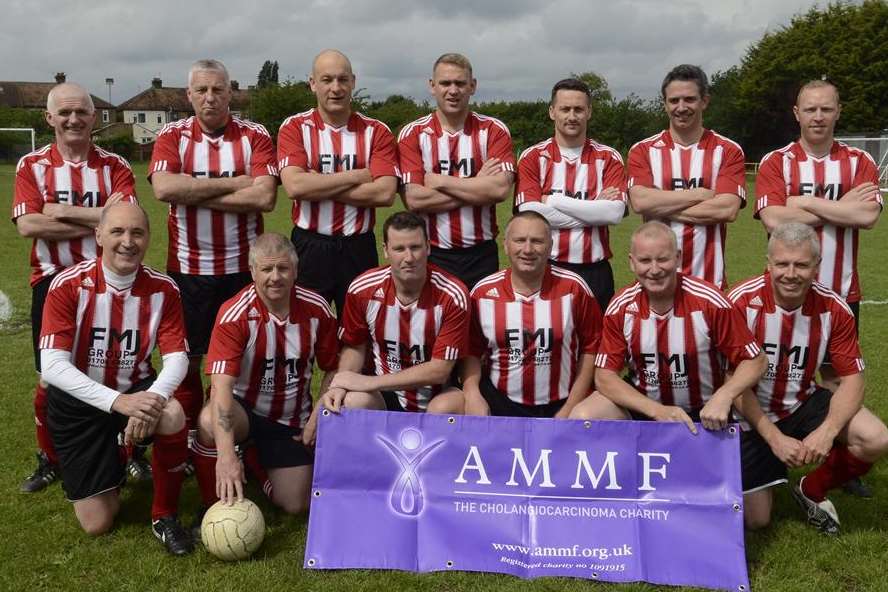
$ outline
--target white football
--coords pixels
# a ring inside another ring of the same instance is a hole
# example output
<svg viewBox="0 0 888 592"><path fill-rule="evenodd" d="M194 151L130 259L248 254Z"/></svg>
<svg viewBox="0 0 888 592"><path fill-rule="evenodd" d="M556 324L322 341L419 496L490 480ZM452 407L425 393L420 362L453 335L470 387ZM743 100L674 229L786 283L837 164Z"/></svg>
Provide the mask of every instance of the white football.
<svg viewBox="0 0 888 592"><path fill-rule="evenodd" d="M206 549L217 558L227 561L232 561L246 559L259 548L264 538L265 530L264 518L258 506L249 500L245 499L228 506L219 501L208 509L201 524L201 538Z"/></svg>

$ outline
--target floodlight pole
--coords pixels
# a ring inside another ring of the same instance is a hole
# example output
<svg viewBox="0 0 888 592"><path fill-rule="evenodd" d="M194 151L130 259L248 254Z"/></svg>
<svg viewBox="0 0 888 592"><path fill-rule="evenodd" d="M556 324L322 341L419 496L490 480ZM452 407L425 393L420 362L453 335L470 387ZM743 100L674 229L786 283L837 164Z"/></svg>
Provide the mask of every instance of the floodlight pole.
<svg viewBox="0 0 888 592"><path fill-rule="evenodd" d="M108 102L113 105L113 103L111 97L111 88L114 83L114 78L109 77L105 79L105 83L108 87Z"/></svg>

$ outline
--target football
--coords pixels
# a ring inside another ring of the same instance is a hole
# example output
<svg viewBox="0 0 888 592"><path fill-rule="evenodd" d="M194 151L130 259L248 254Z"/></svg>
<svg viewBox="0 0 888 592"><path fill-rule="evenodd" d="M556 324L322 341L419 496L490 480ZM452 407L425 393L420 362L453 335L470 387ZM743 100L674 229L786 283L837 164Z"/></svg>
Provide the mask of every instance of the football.
<svg viewBox="0 0 888 592"><path fill-rule="evenodd" d="M227 506L220 501L208 508L201 525L201 538L206 549L217 558L227 561L232 561L246 559L258 549L264 539L265 529L264 518L258 506L248 499Z"/></svg>

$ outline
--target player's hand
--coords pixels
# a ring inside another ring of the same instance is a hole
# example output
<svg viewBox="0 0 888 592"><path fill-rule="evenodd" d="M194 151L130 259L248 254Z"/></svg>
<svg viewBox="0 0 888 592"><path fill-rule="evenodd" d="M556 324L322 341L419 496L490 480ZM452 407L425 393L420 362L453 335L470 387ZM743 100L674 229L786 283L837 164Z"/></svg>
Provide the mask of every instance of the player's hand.
<svg viewBox="0 0 888 592"><path fill-rule="evenodd" d="M690 417L682 408L675 406L665 406L661 405L659 410L652 417L655 421L662 422L684 422L692 434L696 435L698 430Z"/></svg>
<svg viewBox="0 0 888 592"><path fill-rule="evenodd" d="M466 415L477 416L490 416L490 408L488 403L480 393L468 394L464 389L465 407L464 411Z"/></svg>
<svg viewBox="0 0 888 592"><path fill-rule="evenodd" d="M120 202L125 199L126 195L121 192L114 192L107 199L104 207L110 206Z"/></svg>
<svg viewBox="0 0 888 592"><path fill-rule="evenodd" d="M880 190L878 185L870 182L865 182L853 188L844 194L843 194L839 201L855 201L860 202L877 200L880 194Z"/></svg>
<svg viewBox="0 0 888 592"><path fill-rule="evenodd" d="M65 205L63 204L48 202L43 205L41 213L50 218L54 218L60 215L64 209Z"/></svg>
<svg viewBox="0 0 888 592"><path fill-rule="evenodd" d="M112 404L111 409L121 414L147 422L158 421L167 401L158 394L146 391L141 391L135 393L118 395Z"/></svg>
<svg viewBox="0 0 888 592"><path fill-rule="evenodd" d="M339 413L346 394L346 389L331 386L321 397L321 404L323 408L335 413Z"/></svg>
<svg viewBox="0 0 888 592"><path fill-rule="evenodd" d="M356 391L367 392L376 390L372 383L372 377L351 371L339 371L334 377L330 384L330 388L339 388L348 391Z"/></svg>
<svg viewBox="0 0 888 592"><path fill-rule="evenodd" d="M217 460L216 467L216 494L224 504L231 505L236 501L243 501L243 485L246 481L242 463L235 453L230 455L220 455Z"/></svg>
<svg viewBox="0 0 888 592"><path fill-rule="evenodd" d="M502 171L502 161L498 158L492 157L485 161L476 176L478 177L491 176L498 174Z"/></svg>
<svg viewBox="0 0 888 592"><path fill-rule="evenodd" d="M700 413L700 420L705 429L712 430L718 430L726 428L732 405L732 400L724 397L714 396L704 405Z"/></svg>
<svg viewBox="0 0 888 592"><path fill-rule="evenodd" d="M622 200L622 192L618 188L614 187L607 187L601 191L595 199L614 200Z"/></svg>
<svg viewBox="0 0 888 592"><path fill-rule="evenodd" d="M443 175L435 173L426 173L424 176L424 180L423 185L428 189L438 191L443 185Z"/></svg>
<svg viewBox="0 0 888 592"><path fill-rule="evenodd" d="M802 444L806 447L804 459L802 464L819 464L823 462L833 446L834 442L834 436L827 431L823 424L803 439Z"/></svg>
<svg viewBox="0 0 888 592"><path fill-rule="evenodd" d="M352 180L357 184L371 183L373 180L372 174L368 168L363 168L359 169L353 169L349 172L352 176Z"/></svg>
<svg viewBox="0 0 888 592"><path fill-rule="evenodd" d="M803 442L794 438L788 436L778 431L773 440L768 443L774 455L782 462L790 468L795 468L805 465L804 461L807 450Z"/></svg>
<svg viewBox="0 0 888 592"><path fill-rule="evenodd" d="M156 421L144 421L130 416L124 431L124 444L129 445L140 443L153 434L158 422Z"/></svg>

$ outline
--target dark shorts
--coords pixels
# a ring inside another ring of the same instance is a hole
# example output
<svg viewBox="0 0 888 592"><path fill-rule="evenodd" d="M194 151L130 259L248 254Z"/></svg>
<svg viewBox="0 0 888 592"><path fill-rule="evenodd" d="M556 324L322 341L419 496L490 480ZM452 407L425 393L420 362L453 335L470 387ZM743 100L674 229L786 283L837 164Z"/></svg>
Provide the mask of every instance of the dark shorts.
<svg viewBox="0 0 888 592"><path fill-rule="evenodd" d="M246 272L217 276L184 274L170 271L169 275L178 286L181 294L186 332L190 356L200 356L207 353L209 341L218 311L222 304L236 294L252 281L250 273Z"/></svg>
<svg viewBox="0 0 888 592"><path fill-rule="evenodd" d="M490 415L495 416L526 417L531 418L553 418L565 403L566 399L539 405L527 405L516 403L505 394L498 390L488 378L484 376L480 383L480 391L490 408Z"/></svg>
<svg viewBox="0 0 888 592"><path fill-rule="evenodd" d="M49 386L47 395L48 405L48 425L59 461L63 489L69 501L80 501L120 487L125 479L125 460L121 457L117 437L126 427L128 418L116 412L106 413L53 386ZM136 392L148 388L154 381L153 377L134 386L129 392Z"/></svg>
<svg viewBox="0 0 888 592"><path fill-rule="evenodd" d="M290 237L299 257L297 279L297 284L318 292L329 302L335 302L337 315L341 317L348 286L358 275L378 265L378 260L376 240L373 232L344 237L329 236L294 227Z"/></svg>
<svg viewBox="0 0 888 592"><path fill-rule="evenodd" d="M489 240L477 244L471 247L455 249L444 249L432 246L429 261L460 279L466 286L469 291L483 278L498 271L499 267L497 242L493 240Z"/></svg>
<svg viewBox="0 0 888 592"><path fill-rule="evenodd" d="M41 371L39 343L39 339L42 327L42 320L43 310L51 281L55 278L55 274L42 280L33 286L32 292L31 315L32 339L35 368L38 373Z"/></svg>
<svg viewBox="0 0 888 592"><path fill-rule="evenodd" d="M249 424L249 437L257 448L261 465L267 469L295 467L310 465L314 463L314 453L302 443L302 430L273 421L254 412L238 397L233 398L243 408L247 416Z"/></svg>
<svg viewBox="0 0 888 592"><path fill-rule="evenodd" d="M747 493L772 486L786 481L788 473L787 468L773 453L770 447L756 431L750 430L741 433L741 460L743 492ZM812 396L789 416L779 420L775 424L782 433L799 440L803 439L821 425L829 412L831 391L818 387Z"/></svg>
<svg viewBox="0 0 888 592"><path fill-rule="evenodd" d="M595 297L603 314L614 294L614 283L613 272L609 261L605 259L595 263L581 264L553 261L555 260L549 260L552 265L574 272L581 276L586 282L595 296Z"/></svg>
<svg viewBox="0 0 888 592"><path fill-rule="evenodd" d="M396 412L408 412L401 404L397 393L393 391L380 391L384 401L386 410Z"/></svg>

